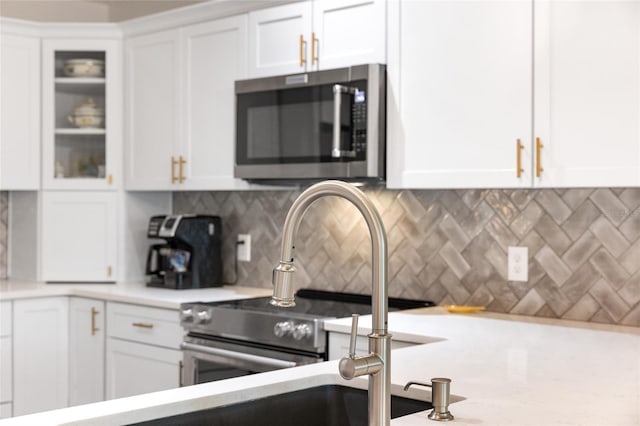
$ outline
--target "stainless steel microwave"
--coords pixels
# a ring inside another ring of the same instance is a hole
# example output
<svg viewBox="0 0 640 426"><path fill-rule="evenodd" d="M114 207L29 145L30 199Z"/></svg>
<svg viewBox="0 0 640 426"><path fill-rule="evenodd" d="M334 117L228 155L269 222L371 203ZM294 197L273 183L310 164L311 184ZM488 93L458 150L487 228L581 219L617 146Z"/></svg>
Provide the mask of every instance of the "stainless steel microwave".
<svg viewBox="0 0 640 426"><path fill-rule="evenodd" d="M296 180L341 179L355 181L385 180L386 127L386 67L380 64L369 64L338 69L239 81L235 82L236 100L236 159L234 173L236 177L251 180L289 181Z"/></svg>

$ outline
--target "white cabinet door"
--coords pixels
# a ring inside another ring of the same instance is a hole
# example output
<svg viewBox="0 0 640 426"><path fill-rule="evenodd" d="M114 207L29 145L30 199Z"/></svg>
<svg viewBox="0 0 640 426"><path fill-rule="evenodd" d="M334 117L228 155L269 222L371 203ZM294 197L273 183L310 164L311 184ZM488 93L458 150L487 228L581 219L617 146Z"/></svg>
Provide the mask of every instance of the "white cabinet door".
<svg viewBox="0 0 640 426"><path fill-rule="evenodd" d="M179 185L179 189L235 189L248 187L247 183L232 176L235 160L235 98L234 81L247 77L247 16L243 15L184 28L181 37L184 60L180 61L185 67L182 91L184 98L183 120L185 133L178 152L187 161L184 165L184 181Z"/></svg>
<svg viewBox="0 0 640 426"><path fill-rule="evenodd" d="M6 34L0 36L0 92L2 93L0 107L0 190L37 190L40 184L40 39Z"/></svg>
<svg viewBox="0 0 640 426"><path fill-rule="evenodd" d="M122 100L121 45L120 40L83 39L44 39L42 46L42 189L99 190L114 190L121 186ZM104 63L102 68L94 68L91 77L69 75L69 63L82 59L81 65ZM94 123L92 113L102 117L101 123ZM76 109L82 106L86 110L81 114L77 114ZM92 122L87 125L82 122L88 119Z"/></svg>
<svg viewBox="0 0 640 426"><path fill-rule="evenodd" d="M640 1L593 2L589 1L536 1L535 14L535 136L540 138L542 146L540 159L541 175L535 179L535 185L543 187L616 186L636 186L640 184L640 40Z"/></svg>
<svg viewBox="0 0 640 426"><path fill-rule="evenodd" d="M15 331L13 335L14 343L14 377L13 414L17 416L42 411L66 407L68 403L68 299L64 297L21 300L13 301Z"/></svg>
<svg viewBox="0 0 640 426"><path fill-rule="evenodd" d="M152 190L172 189L172 176L177 177L178 165L171 160L174 155L174 147L181 135L180 124L179 86L182 78L180 74L181 56L178 30L171 30L133 38L126 42L126 108L127 120L125 136L127 149L125 150L126 184L127 189Z"/></svg>
<svg viewBox="0 0 640 426"><path fill-rule="evenodd" d="M382 0L314 0L313 5L313 33L311 37L313 45L311 50L312 54L311 62L313 69L329 69L369 63L386 63L386 2Z"/></svg>
<svg viewBox="0 0 640 426"><path fill-rule="evenodd" d="M530 157L532 100L532 6L530 1L499 2L403 1L390 15L389 62L388 66L389 84L387 91L388 109L388 186L394 188L522 187L531 185ZM526 146L521 152L523 175L517 178L517 139Z"/></svg>
<svg viewBox="0 0 640 426"><path fill-rule="evenodd" d="M180 380L182 357L182 351L131 342L108 337L107 342L106 395L107 399L112 399L180 387Z"/></svg>
<svg viewBox="0 0 640 426"><path fill-rule="evenodd" d="M312 9L312 1L306 1L255 11L249 13L249 77L256 77L300 72L304 72L311 68L310 45L311 41Z"/></svg>
<svg viewBox="0 0 640 426"><path fill-rule="evenodd" d="M104 400L105 348L105 301L72 297L69 301L69 362L70 368L69 373L69 406L85 404Z"/></svg>
<svg viewBox="0 0 640 426"><path fill-rule="evenodd" d="M114 281L116 274L116 246L117 194L113 192L42 192L42 280L49 281L81 282L86 281Z"/></svg>
<svg viewBox="0 0 640 426"><path fill-rule="evenodd" d="M0 304L0 404L12 401L13 370L12 327L12 305L10 301L2 301ZM8 416L10 416L10 404L5 407L8 411ZM1 419L3 414L0 414Z"/></svg>

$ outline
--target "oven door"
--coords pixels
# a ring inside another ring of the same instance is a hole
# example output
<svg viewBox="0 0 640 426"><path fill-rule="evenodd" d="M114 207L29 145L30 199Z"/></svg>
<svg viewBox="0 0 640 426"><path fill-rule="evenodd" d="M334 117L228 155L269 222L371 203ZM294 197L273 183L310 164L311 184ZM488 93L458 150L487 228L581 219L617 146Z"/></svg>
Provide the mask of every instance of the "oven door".
<svg viewBox="0 0 640 426"><path fill-rule="evenodd" d="M232 341L225 339L215 339L187 336L181 346L183 353L183 364L182 381L183 385L189 385L203 383L280 369L325 361L322 354L288 352L276 350L272 348Z"/></svg>

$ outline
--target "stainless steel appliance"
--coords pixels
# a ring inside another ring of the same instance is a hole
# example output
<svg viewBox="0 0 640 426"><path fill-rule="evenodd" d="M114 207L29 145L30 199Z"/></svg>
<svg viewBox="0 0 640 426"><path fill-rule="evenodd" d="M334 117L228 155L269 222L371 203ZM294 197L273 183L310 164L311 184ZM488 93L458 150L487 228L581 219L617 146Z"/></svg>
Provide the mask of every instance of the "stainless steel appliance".
<svg viewBox="0 0 640 426"><path fill-rule="evenodd" d="M151 245L148 252L146 267L146 280L147 286L177 289L200 288L223 286L222 278L221 239L222 227L220 217L200 215L161 215L151 217L148 228L147 237L155 239L165 239L164 243Z"/></svg>
<svg viewBox="0 0 640 426"><path fill-rule="evenodd" d="M379 181L385 178L386 122L386 65L370 64L338 69L282 76L236 81L236 153L235 176L249 180L314 180L336 178L344 180Z"/></svg>
<svg viewBox="0 0 640 426"><path fill-rule="evenodd" d="M370 296L328 292L308 289L298 291L296 295L296 306L288 309L279 309L269 304L271 298L267 297L208 303L186 303L181 306L181 323L186 332L182 346L184 363L182 382L185 386L312 363L326 361L328 354L327 336L323 324L326 319L349 316L353 313L371 314ZM433 306L433 302L390 298L389 305L391 310Z"/></svg>

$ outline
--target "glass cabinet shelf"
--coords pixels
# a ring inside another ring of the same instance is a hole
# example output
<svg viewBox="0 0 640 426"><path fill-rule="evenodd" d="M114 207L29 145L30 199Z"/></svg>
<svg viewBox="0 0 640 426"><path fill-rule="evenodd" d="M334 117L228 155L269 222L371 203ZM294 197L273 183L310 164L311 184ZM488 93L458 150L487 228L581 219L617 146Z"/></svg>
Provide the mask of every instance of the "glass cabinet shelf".
<svg viewBox="0 0 640 426"><path fill-rule="evenodd" d="M60 135L106 135L106 129L102 128L55 128L55 134Z"/></svg>

